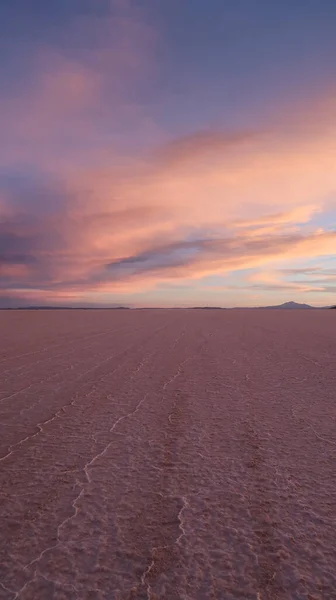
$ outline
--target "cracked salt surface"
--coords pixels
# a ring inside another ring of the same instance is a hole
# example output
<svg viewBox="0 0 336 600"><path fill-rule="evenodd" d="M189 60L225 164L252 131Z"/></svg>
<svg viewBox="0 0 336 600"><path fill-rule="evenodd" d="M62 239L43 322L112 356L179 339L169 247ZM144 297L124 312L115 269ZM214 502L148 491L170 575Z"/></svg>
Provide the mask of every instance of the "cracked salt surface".
<svg viewBox="0 0 336 600"><path fill-rule="evenodd" d="M336 472L334 464L335 426L335 321L331 311L296 312L236 311L150 311L100 311L61 313L0 313L0 324L8 354L2 352L0 370L4 376L0 394L1 437L0 482L2 535L0 545L0 600L88 599L107 600L207 599L244 600L336 600L336 561L334 539L336 495Z"/></svg>
<svg viewBox="0 0 336 600"><path fill-rule="evenodd" d="M188 500L184 497L182 499L183 503L182 507L178 514L179 527L181 531L181 533L173 544L162 546L153 547L151 550L151 557L152 559L150 564L142 575L141 578L141 584L146 588L148 600L156 599L156 595L153 595L151 585L147 581L155 565L155 555L161 550L167 550L173 548L175 544L179 544L182 538L186 536L186 532L184 528L183 515L184 510L188 508L189 506ZM136 589L132 591L136 591L137 587Z"/></svg>
<svg viewBox="0 0 336 600"><path fill-rule="evenodd" d="M76 518L80 509L78 505L82 496L85 494L85 484L83 484L78 495L74 500L71 505L74 512L70 517L68 517L58 526L56 535L57 543L43 550L38 557L29 562L24 568L26 570L32 566L38 564L43 557L50 551L55 549L62 544L61 535L62 530L71 520ZM112 442L109 442L103 450L97 454L88 462L84 466L83 470L85 474L87 483L91 484L90 469L98 459L102 458L111 446ZM131 417L136 414L145 400L146 400L147 394L139 402L134 410L118 418L110 429L110 433L112 433L121 421ZM35 569L33 578L30 580L16 593L15 598L18 598L25 588L36 579L37 572ZM138 373L143 365L143 360L140 364L134 372ZM47 422L51 422L57 415Z"/></svg>

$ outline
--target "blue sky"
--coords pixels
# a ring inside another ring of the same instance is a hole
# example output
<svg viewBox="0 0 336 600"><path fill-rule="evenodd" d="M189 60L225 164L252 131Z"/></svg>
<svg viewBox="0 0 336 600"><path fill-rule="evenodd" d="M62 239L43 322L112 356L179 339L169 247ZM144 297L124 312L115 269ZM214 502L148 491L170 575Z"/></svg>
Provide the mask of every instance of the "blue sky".
<svg viewBox="0 0 336 600"><path fill-rule="evenodd" d="M186 1L122 0L59 0L56 4L34 0L0 0L0 247L0 302L1 306L37 303L163 305L240 305L271 304L293 299L318 305L335 304L336 142L336 3L331 1L201 0Z"/></svg>

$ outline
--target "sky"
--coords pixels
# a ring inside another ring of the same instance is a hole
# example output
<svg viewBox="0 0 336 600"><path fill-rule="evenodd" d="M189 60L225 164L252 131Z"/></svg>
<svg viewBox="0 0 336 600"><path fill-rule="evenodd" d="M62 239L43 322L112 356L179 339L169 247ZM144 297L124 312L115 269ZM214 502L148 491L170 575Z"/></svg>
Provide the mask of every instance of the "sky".
<svg viewBox="0 0 336 600"><path fill-rule="evenodd" d="M322 306L336 304L336 8L335 0L77 0L0 0L0 307L36 305L103 306L252 306L276 304L291 300Z"/></svg>

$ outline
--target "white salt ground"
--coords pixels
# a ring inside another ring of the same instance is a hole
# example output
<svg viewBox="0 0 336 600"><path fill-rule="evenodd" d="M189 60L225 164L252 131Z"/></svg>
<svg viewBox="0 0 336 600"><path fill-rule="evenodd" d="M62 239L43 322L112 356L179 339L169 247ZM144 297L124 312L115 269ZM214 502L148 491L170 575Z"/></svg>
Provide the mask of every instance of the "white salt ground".
<svg viewBox="0 0 336 600"><path fill-rule="evenodd" d="M259 311L145 310L141 311L0 311L1 348L0 353L0 599L11 600L150 600L204 600L336 600L336 551L335 547L336 495L336 315L334 311Z"/></svg>

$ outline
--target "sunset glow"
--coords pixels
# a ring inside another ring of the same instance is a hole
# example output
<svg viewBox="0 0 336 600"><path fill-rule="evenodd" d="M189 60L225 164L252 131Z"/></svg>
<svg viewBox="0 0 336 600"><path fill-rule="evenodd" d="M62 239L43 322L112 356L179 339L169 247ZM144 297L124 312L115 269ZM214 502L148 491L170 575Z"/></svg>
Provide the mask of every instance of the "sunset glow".
<svg viewBox="0 0 336 600"><path fill-rule="evenodd" d="M0 4L1 27L0 154L0 306L23 306L33 304L164 306L279 304L290 299L322 306L336 303L336 72L335 3L326 1L289 10L290 2L275 3L246 1L172 2L92 1L42 4L33 19L23 0Z"/></svg>

